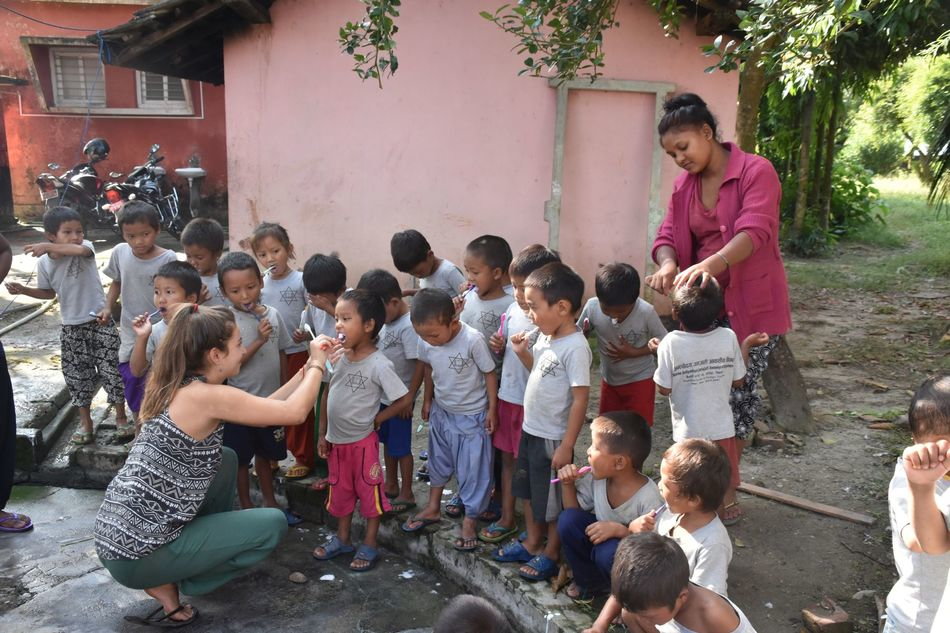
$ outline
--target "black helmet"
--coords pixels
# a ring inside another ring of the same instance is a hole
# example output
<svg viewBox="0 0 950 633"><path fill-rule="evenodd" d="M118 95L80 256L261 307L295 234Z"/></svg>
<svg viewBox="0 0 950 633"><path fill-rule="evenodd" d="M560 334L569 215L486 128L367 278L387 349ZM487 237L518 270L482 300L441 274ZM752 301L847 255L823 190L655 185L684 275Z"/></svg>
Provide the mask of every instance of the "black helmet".
<svg viewBox="0 0 950 633"><path fill-rule="evenodd" d="M107 141L102 138L94 138L87 142L83 149L83 154L87 156L92 160L100 161L106 159L110 152L110 147Z"/></svg>

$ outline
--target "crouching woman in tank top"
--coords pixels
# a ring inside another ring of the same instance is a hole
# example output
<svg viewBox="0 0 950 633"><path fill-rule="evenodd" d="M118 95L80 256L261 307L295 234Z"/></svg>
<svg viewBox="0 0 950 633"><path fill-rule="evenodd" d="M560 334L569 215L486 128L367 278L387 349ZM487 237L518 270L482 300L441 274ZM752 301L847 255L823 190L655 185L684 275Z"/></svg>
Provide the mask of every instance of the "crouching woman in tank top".
<svg viewBox="0 0 950 633"><path fill-rule="evenodd" d="M233 511L237 465L236 453L222 446L222 420L250 426L293 425L302 423L314 405L331 341L325 335L310 343L310 361L290 380L268 398L259 398L222 383L238 373L245 351L232 312L223 308L182 304L176 309L164 338L156 352L140 414L144 423L125 464L108 487L95 524L95 546L101 562L119 584L144 591L161 604L146 617L126 616L127 621L160 626L181 626L193 622L199 614L193 606L179 602L179 592L196 596L212 591L268 556L287 531L286 517L280 509L267 508Z"/></svg>

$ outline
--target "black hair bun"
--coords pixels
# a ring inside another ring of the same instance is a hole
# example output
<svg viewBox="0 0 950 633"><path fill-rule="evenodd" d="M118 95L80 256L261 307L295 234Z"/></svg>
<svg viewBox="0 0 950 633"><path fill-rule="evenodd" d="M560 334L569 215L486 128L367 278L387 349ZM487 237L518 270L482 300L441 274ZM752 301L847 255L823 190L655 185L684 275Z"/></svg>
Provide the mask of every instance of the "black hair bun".
<svg viewBox="0 0 950 633"><path fill-rule="evenodd" d="M683 108L692 107L706 108L707 104L697 94L691 93L682 93L666 100L663 105L664 113L669 114Z"/></svg>

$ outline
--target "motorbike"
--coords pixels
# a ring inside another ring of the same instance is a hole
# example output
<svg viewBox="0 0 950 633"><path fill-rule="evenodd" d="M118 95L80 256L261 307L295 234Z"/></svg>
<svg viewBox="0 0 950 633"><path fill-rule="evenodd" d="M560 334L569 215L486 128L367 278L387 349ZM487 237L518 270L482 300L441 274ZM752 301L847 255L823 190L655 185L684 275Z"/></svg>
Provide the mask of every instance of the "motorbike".
<svg viewBox="0 0 950 633"><path fill-rule="evenodd" d="M58 177L53 173L61 167L56 162L46 165L50 171L41 173L35 181L46 210L59 206L65 206L75 209L86 223L99 227L116 229L115 214L103 206L103 182L99 177L94 165L108 157L109 150L108 145L103 139L93 139L84 148L84 153L88 160L77 164ZM112 172L109 177L117 178L123 175Z"/></svg>
<svg viewBox="0 0 950 633"><path fill-rule="evenodd" d="M166 171L160 164L166 157L158 155L159 145L153 144L144 164L134 167L124 182L107 183L104 188L104 197L106 202L101 210L116 215L128 200L142 200L154 206L159 213L160 223L173 237L178 238L187 221L180 209L178 193L175 187L168 184L165 179Z"/></svg>

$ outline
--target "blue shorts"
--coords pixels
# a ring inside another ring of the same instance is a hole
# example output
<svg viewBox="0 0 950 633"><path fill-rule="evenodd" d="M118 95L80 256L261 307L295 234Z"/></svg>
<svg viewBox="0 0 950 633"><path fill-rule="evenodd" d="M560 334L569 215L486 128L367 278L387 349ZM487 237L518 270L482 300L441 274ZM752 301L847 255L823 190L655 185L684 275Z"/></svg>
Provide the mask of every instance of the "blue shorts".
<svg viewBox="0 0 950 633"><path fill-rule="evenodd" d="M283 460L286 456L285 426L265 427L253 427L230 423L225 423L223 444L237 453L238 466L247 466L253 457L260 456L272 460Z"/></svg>
<svg viewBox="0 0 950 633"><path fill-rule="evenodd" d="M412 418L393 416L382 423L377 431L380 442L385 445L385 453L387 457L398 458L412 455L411 443L412 425ZM390 405L381 405L381 411Z"/></svg>

